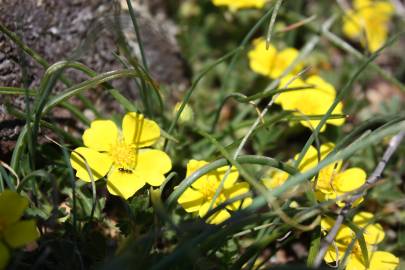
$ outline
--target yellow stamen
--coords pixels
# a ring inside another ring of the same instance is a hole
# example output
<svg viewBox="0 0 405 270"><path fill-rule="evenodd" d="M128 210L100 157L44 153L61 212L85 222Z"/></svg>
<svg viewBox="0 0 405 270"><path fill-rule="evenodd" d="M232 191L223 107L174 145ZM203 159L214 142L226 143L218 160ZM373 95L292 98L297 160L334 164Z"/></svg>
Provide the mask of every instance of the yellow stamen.
<svg viewBox="0 0 405 270"><path fill-rule="evenodd" d="M115 165L119 168L120 168L124 171L126 171L134 169L136 165L137 161L137 150L134 144L127 144L123 141L121 140L112 146L110 151L110 155L112 158L114 165Z"/></svg>

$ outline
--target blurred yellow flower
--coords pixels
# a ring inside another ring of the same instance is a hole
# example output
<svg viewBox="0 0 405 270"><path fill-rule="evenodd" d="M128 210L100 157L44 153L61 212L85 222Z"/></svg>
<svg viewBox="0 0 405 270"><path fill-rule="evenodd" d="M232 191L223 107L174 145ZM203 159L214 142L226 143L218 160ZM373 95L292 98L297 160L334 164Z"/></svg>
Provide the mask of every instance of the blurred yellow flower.
<svg viewBox="0 0 405 270"><path fill-rule="evenodd" d="M77 148L72 152L70 160L73 168L77 171L76 176L82 180L90 183L92 177L95 181L107 175L107 188L110 193L121 197L127 199L133 195L147 183L153 186L160 186L165 179L164 174L170 171L172 166L171 160L165 152L155 149L145 148L154 144L160 138L160 129L156 122L145 118L142 114L131 112L124 116L122 124L122 131L118 129L114 122L110 120L97 120L92 122L90 128L86 129L82 137L85 147L81 147ZM92 176L88 175L90 169Z"/></svg>
<svg viewBox="0 0 405 270"><path fill-rule="evenodd" d="M306 79L305 81L299 78L294 78L291 76L284 77L280 82L280 88L284 88L288 85L288 88L305 88L302 89L291 91L281 93L278 97L275 102L283 107L283 109L293 111L295 115L301 116L305 117L299 122L304 126L313 129L320 123L320 120L310 120L304 118L316 115L320 116L326 113L334 101L336 95L336 91L333 85L330 84L317 75L313 75ZM338 126L343 125L345 121L344 117L337 119L330 119L326 121L326 123ZM341 102L339 102L331 114L343 114L343 106ZM327 125L323 125L320 131L323 132Z"/></svg>
<svg viewBox="0 0 405 270"><path fill-rule="evenodd" d="M289 175L287 172L277 169L272 168L266 173L269 174L262 179L263 183L267 188L272 189L276 188L282 185L288 179ZM298 168L302 173L312 168L317 166L318 162L318 155L316 149L311 145L306 154L300 164ZM335 146L331 143L321 145L320 150L320 161L327 156L333 148ZM296 154L295 159L299 158Z"/></svg>
<svg viewBox="0 0 405 270"><path fill-rule="evenodd" d="M368 268L365 264L359 242L355 240L352 250L347 259L346 270L393 270L397 268L399 263L399 259L391 253L382 251L375 251L375 246L383 240L385 236L382 226L378 223L374 224L371 222L374 218L374 214L367 212L360 212L353 217L353 224L363 231L362 232L367 246L369 264ZM333 244L329 248L324 258L326 263L330 263L342 260L352 242L356 237L355 232L345 225L342 225L337 234ZM323 231L328 231L333 227L334 221L328 217L321 220L321 227Z"/></svg>
<svg viewBox="0 0 405 270"><path fill-rule="evenodd" d="M274 46L270 44L269 48L266 50L266 41L262 38L258 38L253 41L253 47L248 53L250 68L255 72L262 75L267 76L274 79L282 75L282 74L298 56L299 52L294 48L288 48L278 51ZM294 69L292 73L296 73L302 68L302 64L298 64Z"/></svg>
<svg viewBox="0 0 405 270"><path fill-rule="evenodd" d="M208 211L217 190L229 167L228 166L224 166L208 173L199 178L188 188L184 192L178 199L178 203L189 213L198 213L199 217L204 217ZM249 183L243 182L237 183L239 174L236 168L232 167L230 172L225 181L223 187L212 208L214 208L230 199L247 193L250 189ZM230 204L223 209L210 216L207 222L213 224L218 224L229 218L232 212L250 205L252 201L250 197L243 200L244 201L239 200ZM187 177L209 163L205 161L190 160L187 165Z"/></svg>
<svg viewBox="0 0 405 270"><path fill-rule="evenodd" d="M358 189L366 182L366 174L362 168L352 168L342 171L342 161L338 161L323 168L319 172L316 181L316 185L315 189L317 193L318 200L333 200L340 196ZM321 145L320 150L320 157L318 157L318 152L315 147L311 146L308 150L299 166L300 171L306 171L315 167L318 163L318 159L322 160L334 149L334 144L330 143ZM340 207L342 203L340 200L336 202ZM362 200L358 200L356 204L360 203Z"/></svg>
<svg viewBox="0 0 405 270"><path fill-rule="evenodd" d="M232 10L236 10L244 8L261 8L265 5L268 0L212 0L213 4L217 6L227 6Z"/></svg>
<svg viewBox="0 0 405 270"><path fill-rule="evenodd" d="M17 248L22 247L34 241L40 236L34 220L20 220L25 210L28 206L28 199L15 192L9 190L5 190L0 193L0 269L4 269L7 265L10 258L9 248Z"/></svg>
<svg viewBox="0 0 405 270"><path fill-rule="evenodd" d="M179 123L185 123L190 122L193 120L194 116L194 114L192 109L187 103L179 117ZM180 108L182 103L181 102L177 102L174 108L173 114L174 112L174 116L176 115Z"/></svg>
<svg viewBox="0 0 405 270"><path fill-rule="evenodd" d="M344 18L343 25L343 31L345 35L352 39L359 39L363 46L367 47L370 52L374 52L380 48L385 42L387 38L389 30L389 22L394 12L394 7L389 1L383 0L353 0L353 9L349 10Z"/></svg>

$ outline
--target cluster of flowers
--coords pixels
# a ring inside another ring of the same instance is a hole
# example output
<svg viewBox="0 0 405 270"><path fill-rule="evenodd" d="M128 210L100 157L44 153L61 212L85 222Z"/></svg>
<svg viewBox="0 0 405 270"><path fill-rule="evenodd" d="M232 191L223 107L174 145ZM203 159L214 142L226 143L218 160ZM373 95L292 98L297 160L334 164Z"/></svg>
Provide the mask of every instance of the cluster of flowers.
<svg viewBox="0 0 405 270"><path fill-rule="evenodd" d="M324 167L319 171L318 176L312 179L315 188L317 199L320 201L333 200L337 200L337 205L341 206L342 202L338 199L348 193L355 191L365 183L366 179L366 174L364 170L356 167L342 170L343 161L337 161L337 162ZM315 147L311 145L298 167L301 172L305 172L317 166L317 164L333 151L335 145L332 143L326 143L320 146L319 153ZM269 188L273 189L283 184L288 179L289 175L283 171L278 170L272 172L272 175L263 179L264 184ZM294 157L297 159L298 155ZM358 201L357 204L361 202L362 201Z"/></svg>
<svg viewBox="0 0 405 270"><path fill-rule="evenodd" d="M387 38L389 30L389 24L395 9L389 0L353 0L352 8L346 10L343 19L343 25L342 30L345 35L351 39L355 40L359 40L361 44L371 52L375 52L377 50L383 45ZM213 4L217 6L227 6L230 10L234 11L245 8L263 8L269 0L212 0Z"/></svg>
<svg viewBox="0 0 405 270"><path fill-rule="evenodd" d="M358 234L348 226L344 225L340 228L336 236L334 243L329 247L324 259L326 263L342 262L346 253L348 253L346 261L346 270L361 270L365 269L374 270L393 270L397 268L399 264L399 258L388 252L376 250L376 245L383 241L385 234L381 225L372 221L376 219L373 214L368 212L360 212L353 217L352 222L364 239L366 245L363 251L358 238ZM334 220L329 218L325 218L321 220L321 228L326 232L330 230L334 224ZM364 260L365 257L369 260Z"/></svg>
<svg viewBox="0 0 405 270"><path fill-rule="evenodd" d="M100 179L107 175L107 189L111 194L120 196L126 199L133 195L147 183L153 186L160 186L165 179L164 175L171 170L171 160L165 152L149 148L160 138L160 129L156 122L145 119L143 115L132 112L124 115L122 132L111 120L97 120L92 122L90 127L83 133L83 140L86 147L79 147L72 152L71 163L76 170L79 178L87 182ZM250 188L249 184L238 180L239 174L235 167L224 166L210 172L197 179L178 199L178 203L184 208L186 212L197 214L203 219L211 209L225 202L249 192ZM383 240L384 234L381 225L369 223L374 219L370 213L362 212L353 218L353 223L361 229L364 236L369 254L369 268L363 258L363 253L357 240L354 243L347 261L347 269L394 269L398 266L398 258L391 253L380 251L374 251L376 245ZM318 201L335 200L338 206L342 206L342 196L359 188L366 182L366 173L360 168L354 168L342 169L343 161L338 161L323 168L312 180ZM8 208L0 208L0 230L9 245L14 247L35 239L35 229L24 228L27 233L17 244L11 240L13 234L6 229L8 224L13 224L13 229L27 205L27 200L11 192L5 192L0 196L0 200L12 200L18 209L13 209L13 217L9 217L10 213ZM340 261L356 235L348 226L344 225L337 235L334 245L330 247L324 259L328 263ZM298 167L302 173L313 168L330 153L335 147L333 143L327 143L320 146L319 152L314 146L310 147ZM209 216L205 222L213 224L218 224L229 218L233 212L251 205L252 199L248 197L243 200L237 200ZM263 179L263 184L270 189L280 186L288 179L289 175L285 171L276 170L272 175ZM208 164L206 161L190 160L187 165L187 177ZM330 230L334 220L325 217L320 224L324 231ZM6 247L0 243L0 253L7 251Z"/></svg>
<svg viewBox="0 0 405 270"><path fill-rule="evenodd" d="M263 38L259 38L253 41L253 48L248 53L250 68L257 73L268 77L274 79L282 77L279 84L280 88L287 91L280 94L275 101L278 104L285 110L291 111L296 115L303 116L304 119L299 122L304 126L313 129L319 124L320 120L313 120L307 119L304 117L320 116L326 113L334 101L336 94L335 88L318 75L313 75L304 80L293 76L302 68L302 64L298 63L292 71L288 74L284 74L289 66L293 64L296 60L298 56L298 51L294 48L288 48L278 51L272 44L266 49L266 42ZM345 122L343 117L338 119L328 119L326 123L339 126ZM340 101L332 113L333 114L342 114L343 105ZM325 125L321 127L321 132L325 130Z"/></svg>
<svg viewBox="0 0 405 270"><path fill-rule="evenodd" d="M5 190L0 193L0 269L5 269L10 259L10 249L20 248L34 241L40 236L34 220L21 220L22 215L28 206L28 199L13 191Z"/></svg>
<svg viewBox="0 0 405 270"><path fill-rule="evenodd" d="M365 269L377 270L380 269L392 270L396 269L399 263L399 259L389 252L375 251L376 246L384 239L385 235L381 225L371 223L375 218L371 213L365 212L361 212L353 217L353 224L359 228L367 244L369 262L364 261L363 254L358 241L355 232L344 224L340 229L335 239L334 244L330 246L324 259L326 263L340 262L351 245L353 245L346 263L346 269L350 270ZM334 200L339 207L343 206L342 200L345 194L356 191L366 182L366 174L363 169L355 167L342 170L342 161L338 161L323 168L319 171L318 176L313 178L312 181L315 187L316 196L319 201ZM327 143L320 146L319 153L315 147L311 146L308 150L298 167L301 172L305 172L317 166L317 164L333 151L335 145L331 143ZM289 175L283 171L277 170L263 180L266 187L273 189L283 184L288 179ZM334 220L330 218L324 218L321 222L321 227L324 232L329 231L334 224ZM353 204L358 205L362 200L361 198ZM298 155L294 157L297 159Z"/></svg>

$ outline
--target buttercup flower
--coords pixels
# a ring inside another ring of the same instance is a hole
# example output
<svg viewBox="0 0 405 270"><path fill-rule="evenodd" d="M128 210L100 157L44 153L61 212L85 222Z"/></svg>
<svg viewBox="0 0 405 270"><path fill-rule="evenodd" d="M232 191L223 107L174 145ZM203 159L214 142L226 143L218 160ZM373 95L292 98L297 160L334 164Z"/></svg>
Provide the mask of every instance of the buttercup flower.
<svg viewBox="0 0 405 270"><path fill-rule="evenodd" d="M352 39L359 39L364 46L371 52L378 50L385 42L387 38L389 30L389 22L394 12L394 7L389 1L383 0L353 0L353 7L355 9L350 10L344 18L343 27L343 31L345 35Z"/></svg>
<svg viewBox="0 0 405 270"><path fill-rule="evenodd" d="M319 200L332 200L346 193L354 191L361 187L366 182L366 174L363 169L355 167L356 168L350 168L342 171L342 161L338 161L323 168L319 171L315 187L317 194ZM315 147L310 146L299 167L302 172L306 171L314 167L318 164L318 153ZM328 143L320 146L320 160L324 159L334 148L334 144ZM341 205L340 200L336 204ZM357 200L357 204L361 202Z"/></svg>
<svg viewBox="0 0 405 270"><path fill-rule="evenodd" d="M153 145L160 138L160 129L156 122L145 118L142 114L132 112L125 115L122 122L122 131L118 129L114 122L110 120L97 120L92 122L90 128L86 129L82 137L85 147L76 148L71 155L71 163L73 168L76 169L76 176L82 180L87 182L91 182L91 177L87 169L86 162L90 168L91 173L94 180L98 180L107 175L107 189L111 194L120 196L126 199L133 195L147 183L153 186L160 186L165 179L164 174L170 171L172 166L170 157L164 152L156 149L146 148Z"/></svg>
<svg viewBox="0 0 405 270"><path fill-rule="evenodd" d="M208 210L217 190L229 167L225 166L217 169L199 178L179 197L178 202L188 213L198 213L199 217L204 217ZM248 183L242 182L237 183L239 173L233 166L225 181L223 187L212 208L214 208L224 202L235 197L242 195L248 192L250 188ZM227 206L226 208L219 211L214 214L208 219L208 223L214 224L218 224L229 218L232 212L237 210L240 208L244 208L251 204L251 198L245 198L247 199L237 201ZM206 161L190 160L187 165L187 177L202 167L208 164Z"/></svg>
<svg viewBox="0 0 405 270"><path fill-rule="evenodd" d="M0 269L4 269L7 265L10 258L10 248L20 248L34 241L40 236L34 220L20 220L25 210L28 206L28 199L15 192L8 190L6 190L0 193Z"/></svg>
<svg viewBox="0 0 405 270"><path fill-rule="evenodd" d="M253 41L253 48L249 51L248 55L250 68L255 72L262 75L267 76L274 79L279 77L286 69L298 56L299 52L294 48L288 48L278 51L274 46L270 44L269 48L266 50L266 42L263 38L259 38ZM294 73L298 72L301 69L302 65L297 65L293 72Z"/></svg>
<svg viewBox="0 0 405 270"><path fill-rule="evenodd" d="M287 76L282 79L280 83L280 88L284 88L286 85L289 88L297 88L302 87L306 89L295 90L281 93L275 101L277 104L281 105L284 110L289 110L294 111L296 115L302 116L321 115L325 114L333 103L336 96L336 91L334 87L317 75L314 75L305 80L298 78L291 79L293 78L291 76ZM320 122L320 120L307 120L305 119L299 122L304 126L310 128L315 128ZM330 119L326 121L326 123L338 126L343 125L345 118L341 118L339 119ZM333 114L343 114L342 109L343 105L340 101L332 113ZM323 125L320 131L323 132L327 125Z"/></svg>
<svg viewBox="0 0 405 270"><path fill-rule="evenodd" d="M261 8L265 5L268 0L212 0L213 4L217 6L228 6L231 10L235 10L245 8Z"/></svg>
<svg viewBox="0 0 405 270"><path fill-rule="evenodd" d="M322 201L327 200L333 200L346 193L354 191L361 187L366 182L366 173L360 168L352 168L342 171L342 161L338 161L325 167L320 170L316 179L316 184L315 189L318 200ZM320 146L320 154L318 158L318 152L315 147L310 146L298 167L300 172L305 172L317 166L319 161L323 160L333 149L335 145L332 143L327 143ZM289 174L280 170L275 170L269 177L265 177L262 181L267 188L272 189L282 185L288 179ZM343 205L341 201L336 202L339 206ZM354 203L357 204L363 200L360 199ZM294 159L298 159L298 155L296 155ZM315 177L311 180L315 182Z"/></svg>
<svg viewBox="0 0 405 270"><path fill-rule="evenodd" d="M371 222L374 218L373 214L366 212L361 212L354 216L353 221L354 224L361 229L367 246L369 265L367 268L363 256L358 240L356 240L348 257L346 267L347 270L393 270L397 268L399 263L399 259L391 253L382 251L375 251L375 246L383 240L385 236L384 230L380 224L372 224ZM330 263L342 260L348 248L354 239L356 239L356 234L347 225L342 225L337 234L333 244L329 248L324 258L326 263ZM325 218L321 220L321 228L325 231L329 231L335 222L329 218Z"/></svg>
<svg viewBox="0 0 405 270"><path fill-rule="evenodd" d="M267 188L272 189L276 188L282 185L288 179L289 175L287 172L277 169L274 170L272 169L269 176L262 179L263 183ZM311 145L306 154L300 164L298 168L300 172L304 172L312 168L317 166L318 162L318 157L317 150ZM320 146L320 161L324 158L331 152L335 144L329 143ZM294 158L295 160L299 158L297 154ZM335 165L329 165L333 167Z"/></svg>

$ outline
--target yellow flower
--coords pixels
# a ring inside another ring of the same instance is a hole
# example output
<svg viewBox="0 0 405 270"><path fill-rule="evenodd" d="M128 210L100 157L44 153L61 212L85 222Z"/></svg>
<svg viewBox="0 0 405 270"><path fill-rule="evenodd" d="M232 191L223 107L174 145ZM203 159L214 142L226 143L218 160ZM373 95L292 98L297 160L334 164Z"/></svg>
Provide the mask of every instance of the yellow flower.
<svg viewBox="0 0 405 270"><path fill-rule="evenodd" d="M213 4L217 6L227 6L232 10L236 10L244 8L261 8L265 5L268 0L212 0Z"/></svg>
<svg viewBox="0 0 405 270"><path fill-rule="evenodd" d="M171 160L165 152L155 149L145 148L154 144L160 138L160 128L154 121L147 119L141 114L132 112L125 115L122 122L122 131L118 129L114 122L109 120L97 120L92 122L90 127L83 134L83 140L85 147L76 148L71 155L71 163L73 168L77 171L76 176L82 180L87 182L91 182L91 177L87 169L86 162L89 167L94 180L98 180L107 175L107 189L111 194L120 196L126 199L133 195L147 183L153 186L160 186L165 179L164 174L171 170L172 165Z"/></svg>
<svg viewBox="0 0 405 270"><path fill-rule="evenodd" d="M338 161L323 168L319 171L315 187L317 194L318 200L332 200L342 195L356 190L364 184L366 180L366 173L360 168L352 168L342 171L342 161ZM318 164L318 152L314 146L310 146L299 167L300 171L304 172L314 167ZM320 153L321 151L320 160L324 159L332 150L334 148L334 144L328 143L320 146ZM339 201L336 203L340 206L343 204ZM362 202L359 199L355 204Z"/></svg>
<svg viewBox="0 0 405 270"><path fill-rule="evenodd" d="M284 110L289 110L294 111L296 115L302 116L321 115L325 114L333 103L336 96L336 92L335 88L320 77L316 75L308 77L305 81L299 78L292 80L292 76L287 76L282 79L280 83L280 88L284 88L287 84L289 88L310 87L308 88L281 93L275 102L280 105L281 105ZM304 126L310 128L315 128L320 122L320 120L308 120L304 119L299 122ZM344 124L344 118L338 119L330 119L325 122L328 124L339 126ZM340 101L332 113L333 114L343 114L342 109L343 105ZM320 131L323 132L327 125L323 125Z"/></svg>
<svg viewBox="0 0 405 270"><path fill-rule="evenodd" d="M360 168L352 168L342 171L342 161L338 161L325 167L320 170L316 179L316 185L315 189L318 200L322 201L327 200L335 200L337 197L356 190L364 184L366 180L366 173ZM304 172L310 170L318 165L318 160L321 161L332 151L335 146L333 143L326 143L320 146L320 153L319 157L316 147L310 146L298 167L299 171ZM275 169L271 171L269 176L262 179L263 183L267 188L272 189L282 185L288 179L289 174L283 171ZM361 198L355 202L355 205L359 204L362 200ZM335 202L340 206L344 204L340 201ZM298 155L296 155L294 160L298 159ZM315 177L311 180L315 182Z"/></svg>
<svg viewBox="0 0 405 270"><path fill-rule="evenodd" d="M348 11L347 15L344 17L343 28L343 33L352 39L359 39L363 45L367 47L370 52L373 52L379 49L385 42L387 38L389 29L389 22L394 11L394 8L390 2L385 0L354 0L353 5L354 9Z"/></svg>
<svg viewBox="0 0 405 270"><path fill-rule="evenodd" d="M298 56L299 52L294 48L287 48L278 52L274 46L270 45L268 49L266 49L266 42L263 38L259 38L253 41L253 48L249 51L248 55L250 67L253 71L257 73L274 79L280 77L287 68ZM298 72L301 69L302 65L297 65L293 72L294 73Z"/></svg>
<svg viewBox="0 0 405 270"><path fill-rule="evenodd" d="M204 217L208 211L215 194L229 167L225 166L210 172L199 178L179 197L178 202L188 213L198 213L199 217ZM239 183L235 182L238 180L239 174L236 168L232 167L230 172L225 181L223 187L212 208L214 208L224 202L235 197L242 195L248 192L250 188L247 182ZM237 201L218 211L208 219L208 223L214 224L218 224L229 218L232 212L237 210L240 208L244 208L251 204L251 198L245 198L247 199ZM187 177L189 176L199 169L208 164L206 161L190 160L187 165Z"/></svg>
<svg viewBox="0 0 405 270"><path fill-rule="evenodd" d="M263 183L267 188L272 189L276 188L280 186L285 183L289 176L287 172L277 169L272 168L267 172L268 176L263 177ZM316 149L313 147L311 145L306 154L300 164L298 168L302 173L314 167L318 164L318 158ZM329 152L333 149L334 145L332 143L328 143L320 146L320 160L326 157ZM295 159L299 158L296 154Z"/></svg>
<svg viewBox="0 0 405 270"><path fill-rule="evenodd" d="M374 224L370 222L374 217L372 213L366 212L361 212L354 216L353 222L360 230L361 228L367 247L369 262L369 267L367 268L363 259L363 255L358 240L356 240L350 253L347 260L346 269L349 270L392 270L396 269L399 263L399 259L391 253L382 251L375 251L375 246L383 240L385 236L384 230L380 224ZM356 234L347 225L342 225L337 234L333 244L329 248L324 258L325 262L330 263L337 261L341 261L354 238L356 239ZM321 226L324 231L328 231L332 228L334 221L328 217L321 220Z"/></svg>
<svg viewBox="0 0 405 270"><path fill-rule="evenodd" d="M17 248L22 247L35 240L40 236L34 220L20 220L25 210L28 206L28 202L27 198L21 196L17 193L9 190L6 190L0 193L0 269L4 269L7 265L10 258L9 248Z"/></svg>

